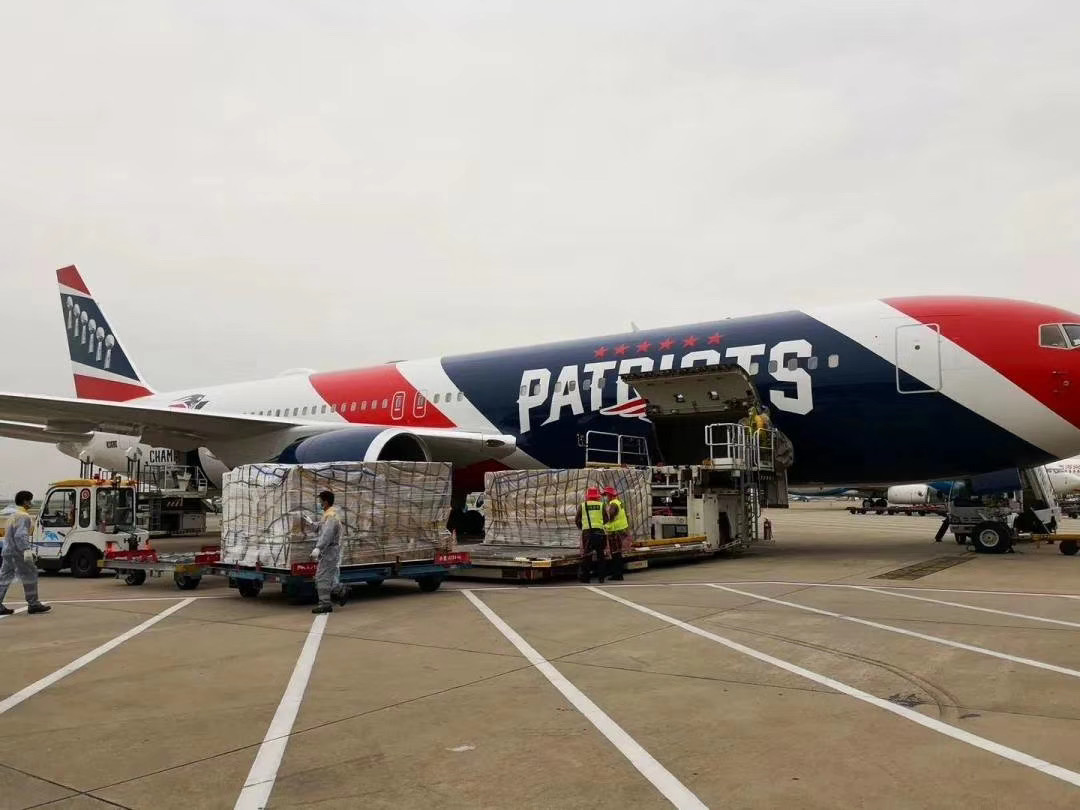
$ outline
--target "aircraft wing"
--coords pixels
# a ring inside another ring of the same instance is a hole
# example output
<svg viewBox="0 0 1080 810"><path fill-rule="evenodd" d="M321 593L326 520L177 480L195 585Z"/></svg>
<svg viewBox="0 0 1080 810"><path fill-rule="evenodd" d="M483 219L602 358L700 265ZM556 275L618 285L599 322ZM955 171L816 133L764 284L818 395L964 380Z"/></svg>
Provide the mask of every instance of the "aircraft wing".
<svg viewBox="0 0 1080 810"><path fill-rule="evenodd" d="M208 441L227 439L247 438L293 427L303 423L277 418L225 415L143 405L35 395L0 393L0 423L19 423L22 430L36 426L48 433L61 435L60 439L36 439L42 441L61 441L73 434L84 434L94 431L139 436L149 433L190 440L195 448Z"/></svg>
<svg viewBox="0 0 1080 810"><path fill-rule="evenodd" d="M298 420L262 416L217 414L185 409L47 396L0 393L0 437L55 443L85 439L93 432L138 436L145 443L178 449L194 449L265 436L295 428L308 428L312 435L352 429L387 438L400 433L410 433L420 438L430 450L434 460L466 463L504 456L514 452L517 443L512 436L483 434L450 428L421 428L353 423Z"/></svg>
<svg viewBox="0 0 1080 810"><path fill-rule="evenodd" d="M61 442L85 440L89 438L88 434L82 431L65 432L61 431L48 431L44 425L0 421L0 438L7 438L25 441L33 441L54 444Z"/></svg>

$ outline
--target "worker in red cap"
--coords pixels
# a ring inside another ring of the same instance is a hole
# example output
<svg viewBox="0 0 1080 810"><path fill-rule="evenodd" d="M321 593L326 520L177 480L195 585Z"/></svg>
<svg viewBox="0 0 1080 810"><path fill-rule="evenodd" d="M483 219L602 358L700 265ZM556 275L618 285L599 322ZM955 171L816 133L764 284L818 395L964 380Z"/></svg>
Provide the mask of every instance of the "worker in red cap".
<svg viewBox="0 0 1080 810"><path fill-rule="evenodd" d="M628 519L625 508L614 487L608 486L603 490L604 502L604 523L607 545L607 550L611 561L608 569L611 579L619 581L623 580L624 564L624 552L629 550L630 540Z"/></svg>
<svg viewBox="0 0 1080 810"><path fill-rule="evenodd" d="M594 574L600 583L604 582L606 570L606 551L607 541L604 526L604 503L600 490L594 486L586 490L583 502L576 513L575 524L581 531L581 565L578 579L588 584Z"/></svg>

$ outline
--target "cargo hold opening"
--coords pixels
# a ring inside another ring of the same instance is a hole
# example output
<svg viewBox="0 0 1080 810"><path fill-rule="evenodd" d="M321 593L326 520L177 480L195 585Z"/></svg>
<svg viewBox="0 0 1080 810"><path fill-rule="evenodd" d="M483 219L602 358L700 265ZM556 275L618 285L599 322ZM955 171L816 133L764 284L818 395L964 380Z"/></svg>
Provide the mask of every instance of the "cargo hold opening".
<svg viewBox="0 0 1080 810"><path fill-rule="evenodd" d="M656 442L663 464L686 465L700 464L710 456L706 442L706 426L718 423L737 423L748 415L751 406L761 407L761 401L755 386L746 371L736 364L622 374L622 379L647 401L646 415L653 423Z"/></svg>

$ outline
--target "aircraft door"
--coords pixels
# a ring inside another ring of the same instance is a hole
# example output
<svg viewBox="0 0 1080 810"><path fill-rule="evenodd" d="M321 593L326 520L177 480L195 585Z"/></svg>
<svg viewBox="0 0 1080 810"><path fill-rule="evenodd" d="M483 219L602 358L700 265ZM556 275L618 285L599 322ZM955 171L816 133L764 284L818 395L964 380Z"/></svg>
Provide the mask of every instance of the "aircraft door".
<svg viewBox="0 0 1080 810"><path fill-rule="evenodd" d="M404 417L405 403L406 397L405 392L399 391L393 395L391 406L391 418L396 421L400 421Z"/></svg>
<svg viewBox="0 0 1080 810"><path fill-rule="evenodd" d="M413 417L417 419L422 419L426 416L427 406L427 391L417 391L414 398L413 409Z"/></svg>
<svg viewBox="0 0 1080 810"><path fill-rule="evenodd" d="M940 349L940 326L936 324L913 324L896 327L896 383L898 392L904 394L929 393L941 390L942 380Z"/></svg>

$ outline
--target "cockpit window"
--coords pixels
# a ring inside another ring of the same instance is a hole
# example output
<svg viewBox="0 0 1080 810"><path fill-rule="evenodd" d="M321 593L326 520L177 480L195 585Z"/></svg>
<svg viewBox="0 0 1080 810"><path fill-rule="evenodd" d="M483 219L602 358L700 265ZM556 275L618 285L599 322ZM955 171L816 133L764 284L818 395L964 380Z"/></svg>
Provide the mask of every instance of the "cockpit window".
<svg viewBox="0 0 1080 810"><path fill-rule="evenodd" d="M1066 349L1071 347L1071 343L1067 339L1061 325L1057 324L1048 324L1040 326L1040 346L1047 348L1055 348Z"/></svg>
<svg viewBox="0 0 1080 810"><path fill-rule="evenodd" d="M1080 324L1064 324L1063 327L1069 342L1069 348L1075 348L1080 347Z"/></svg>

